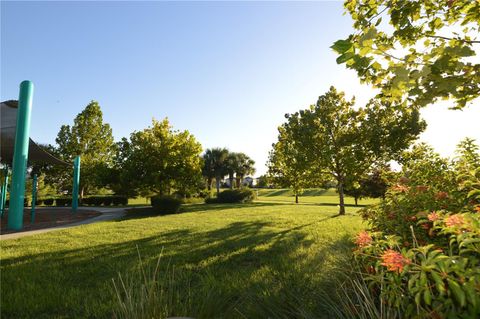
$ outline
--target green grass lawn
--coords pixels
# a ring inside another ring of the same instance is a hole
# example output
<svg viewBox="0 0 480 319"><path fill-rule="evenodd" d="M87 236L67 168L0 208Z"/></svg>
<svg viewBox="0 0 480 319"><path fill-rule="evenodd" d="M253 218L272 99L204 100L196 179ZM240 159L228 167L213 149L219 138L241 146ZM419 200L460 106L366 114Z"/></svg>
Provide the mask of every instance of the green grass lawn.
<svg viewBox="0 0 480 319"><path fill-rule="evenodd" d="M306 189L299 198L299 204L332 205L338 205L339 201L338 193L333 189ZM294 203L295 198L291 190L287 189L258 189L258 199L259 201ZM374 204L378 202L378 199L365 198L358 201L358 206L364 206ZM354 206L355 202L353 197L345 196L345 204L348 206Z"/></svg>
<svg viewBox="0 0 480 319"><path fill-rule="evenodd" d="M258 202L244 205L222 204L197 204L184 206L182 214L149 217L133 211L125 220L98 223L14 240L1 241L1 318L76 318L80 317L111 318L115 303L112 281L120 273L130 280L140 282L135 270L139 268L137 248L146 264L154 265L159 255L164 250L159 272L175 276L176 297L182 306L171 311L170 315L189 315L198 318L265 318L269 317L300 318L309 316L322 318L324 310L318 296L320 291L329 290L335 274L348 264L349 238L363 227L360 219L355 213L359 208L348 206L346 216L338 216L333 193L302 197L299 205L291 204L292 197L285 193L278 196L271 196L272 190L262 190Z"/></svg>

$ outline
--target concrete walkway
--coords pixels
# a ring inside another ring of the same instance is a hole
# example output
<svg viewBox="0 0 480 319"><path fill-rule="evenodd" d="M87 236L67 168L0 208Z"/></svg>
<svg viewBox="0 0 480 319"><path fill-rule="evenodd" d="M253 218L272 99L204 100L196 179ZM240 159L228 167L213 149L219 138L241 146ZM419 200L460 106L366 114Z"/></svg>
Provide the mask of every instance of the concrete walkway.
<svg viewBox="0 0 480 319"><path fill-rule="evenodd" d="M13 239L19 238L27 236L65 229L81 225L89 224L98 222L118 219L122 218L125 214L125 208L116 208L94 207L89 207L87 208L79 208L79 210L86 210L100 212L101 215L91 218L77 222L60 226L35 230L13 233L8 234L0 235L0 240Z"/></svg>

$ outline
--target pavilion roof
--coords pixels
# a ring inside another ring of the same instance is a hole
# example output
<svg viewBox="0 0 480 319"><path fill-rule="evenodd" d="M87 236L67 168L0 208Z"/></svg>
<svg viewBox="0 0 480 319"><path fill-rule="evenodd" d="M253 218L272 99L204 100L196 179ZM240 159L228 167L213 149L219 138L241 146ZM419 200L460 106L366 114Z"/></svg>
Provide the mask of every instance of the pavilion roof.
<svg viewBox="0 0 480 319"><path fill-rule="evenodd" d="M18 101L12 100L1 102L0 115L0 161L3 163L11 164L13 158L15 139ZM42 148L30 138L29 141L29 150L28 159L29 163L39 162L60 165L72 165L57 158Z"/></svg>

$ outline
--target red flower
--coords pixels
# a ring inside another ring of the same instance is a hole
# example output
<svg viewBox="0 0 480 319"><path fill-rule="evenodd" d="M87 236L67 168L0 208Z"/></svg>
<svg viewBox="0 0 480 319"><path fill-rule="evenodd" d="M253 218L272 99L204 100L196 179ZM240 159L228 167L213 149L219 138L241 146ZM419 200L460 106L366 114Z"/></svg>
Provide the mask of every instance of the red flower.
<svg viewBox="0 0 480 319"><path fill-rule="evenodd" d="M428 215L428 220L432 222L436 221L436 220L440 219L440 215L434 211L429 214Z"/></svg>
<svg viewBox="0 0 480 319"><path fill-rule="evenodd" d="M369 233L365 231L361 231L357 236L355 242L359 247L364 247L369 245L373 240Z"/></svg>
<svg viewBox="0 0 480 319"><path fill-rule="evenodd" d="M404 266L410 264L411 262L410 260L406 258L401 254L391 249L388 249L381 257L382 261L382 265L387 267L387 270L392 271L402 272L404 268Z"/></svg>
<svg viewBox="0 0 480 319"><path fill-rule="evenodd" d="M456 214L455 215L451 215L446 218L445 219L445 224L449 227L459 226L458 227L464 226L465 222L465 221L462 215Z"/></svg>

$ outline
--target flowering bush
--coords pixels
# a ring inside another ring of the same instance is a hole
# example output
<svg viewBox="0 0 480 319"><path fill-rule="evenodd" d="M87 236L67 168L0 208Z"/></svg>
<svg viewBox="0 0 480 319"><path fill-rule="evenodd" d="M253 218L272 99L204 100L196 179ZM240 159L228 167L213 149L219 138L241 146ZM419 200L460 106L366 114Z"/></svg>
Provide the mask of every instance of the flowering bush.
<svg viewBox="0 0 480 319"><path fill-rule="evenodd" d="M421 160L416 159L417 166L412 170L412 165L404 165L404 176L389 190L386 198L380 205L363 210L362 215L369 223L370 229L359 234L356 239L355 257L361 266L364 279L368 282L370 291L380 296L382 306L393 308L404 318L480 318L480 163L477 157L469 158L470 164L464 155L456 161L444 167L445 162L435 158L436 163L441 162L443 167L433 175L428 172L422 174L421 170L432 170L435 166L430 159L426 159L428 165L422 165ZM429 182L424 179L427 174L433 179Z"/></svg>

